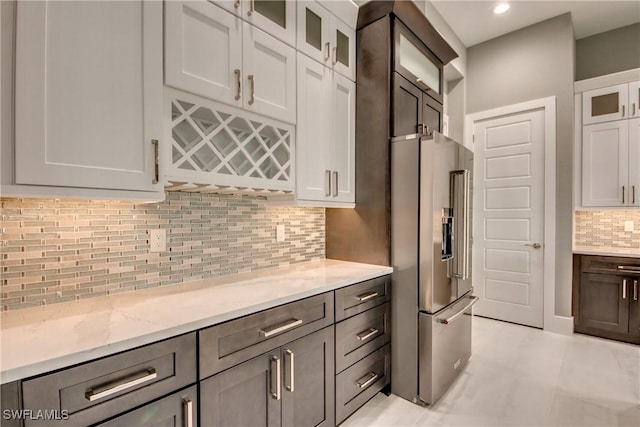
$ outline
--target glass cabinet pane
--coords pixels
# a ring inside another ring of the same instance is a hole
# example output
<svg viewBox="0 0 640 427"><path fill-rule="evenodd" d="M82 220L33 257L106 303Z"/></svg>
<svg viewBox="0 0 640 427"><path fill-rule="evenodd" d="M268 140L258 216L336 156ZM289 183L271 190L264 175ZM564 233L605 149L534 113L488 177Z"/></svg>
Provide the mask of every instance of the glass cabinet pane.
<svg viewBox="0 0 640 427"><path fill-rule="evenodd" d="M337 57L337 61L341 63L347 67L349 67L349 37L341 32L340 30L336 30Z"/></svg>
<svg viewBox="0 0 640 427"><path fill-rule="evenodd" d="M440 69L425 56L412 42L407 39L404 35L400 34L400 65L419 79L423 83L436 92L441 94L440 81Z"/></svg>
<svg viewBox="0 0 640 427"><path fill-rule="evenodd" d="M255 12L260 14L272 21L281 27L286 29L286 0L253 0L254 4Z"/></svg>
<svg viewBox="0 0 640 427"><path fill-rule="evenodd" d="M306 35L305 33L306 41L305 42L319 50L323 49L322 48L322 21L320 17L312 11L306 7Z"/></svg>
<svg viewBox="0 0 640 427"><path fill-rule="evenodd" d="M591 97L591 115L596 116L615 113L618 113L619 109L619 92L615 92L611 93L598 96Z"/></svg>

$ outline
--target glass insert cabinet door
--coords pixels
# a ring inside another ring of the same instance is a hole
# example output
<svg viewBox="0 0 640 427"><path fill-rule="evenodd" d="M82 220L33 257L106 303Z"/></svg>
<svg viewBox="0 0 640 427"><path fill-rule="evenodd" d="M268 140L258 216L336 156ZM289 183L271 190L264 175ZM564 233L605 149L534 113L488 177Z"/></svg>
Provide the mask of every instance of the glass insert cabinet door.
<svg viewBox="0 0 640 427"><path fill-rule="evenodd" d="M617 85L583 92L583 124L590 124L622 119L627 118L632 114L628 106L628 94L629 96L628 84Z"/></svg>

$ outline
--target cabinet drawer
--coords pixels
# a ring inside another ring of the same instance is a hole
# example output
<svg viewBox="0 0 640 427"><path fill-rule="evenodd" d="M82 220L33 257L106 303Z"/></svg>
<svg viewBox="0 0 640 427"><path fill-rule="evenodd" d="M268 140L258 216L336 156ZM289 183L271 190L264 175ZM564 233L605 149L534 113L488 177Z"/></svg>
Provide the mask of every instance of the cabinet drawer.
<svg viewBox="0 0 640 427"><path fill-rule="evenodd" d="M624 257L594 256L581 256L581 271L589 273L601 273L636 276L640 277L640 259Z"/></svg>
<svg viewBox="0 0 640 427"><path fill-rule="evenodd" d="M144 426L185 427L198 425L197 418L198 411L197 404L197 388L195 385L186 389L156 401L106 422L98 424L96 427L121 427Z"/></svg>
<svg viewBox="0 0 640 427"><path fill-rule="evenodd" d="M350 318L336 325L336 371L340 372L353 364L368 354L390 341L390 303L385 303L384 305L374 308Z"/></svg>
<svg viewBox="0 0 640 427"><path fill-rule="evenodd" d="M343 372L336 377L336 423L339 424L366 402L385 386L390 382L390 343L382 348L371 354Z"/></svg>
<svg viewBox="0 0 640 427"><path fill-rule="evenodd" d="M28 380L23 382L23 400L25 409L40 410L68 410L69 420L25 420L25 426L88 425L113 416L179 389L195 382L197 378L196 369L196 337L194 332L185 335L94 361Z"/></svg>
<svg viewBox="0 0 640 427"><path fill-rule="evenodd" d="M230 367L296 339L333 324L333 293L325 293L254 314L200 331L200 378L205 378Z"/></svg>
<svg viewBox="0 0 640 427"><path fill-rule="evenodd" d="M390 300L391 275L381 277L336 290L336 321L342 320L367 310Z"/></svg>

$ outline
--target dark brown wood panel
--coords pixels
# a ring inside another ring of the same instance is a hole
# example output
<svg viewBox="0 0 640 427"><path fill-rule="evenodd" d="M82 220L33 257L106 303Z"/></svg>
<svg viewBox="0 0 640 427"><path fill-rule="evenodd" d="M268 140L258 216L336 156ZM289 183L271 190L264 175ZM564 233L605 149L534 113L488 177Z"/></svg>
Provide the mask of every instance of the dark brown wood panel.
<svg viewBox="0 0 640 427"><path fill-rule="evenodd" d="M582 273L580 283L580 324L587 327L597 328L607 331L623 333L628 332L628 322L629 308L627 298L623 298L623 286L626 287L626 281L619 276L613 275L586 273Z"/></svg>
<svg viewBox="0 0 640 427"><path fill-rule="evenodd" d="M393 95L392 114L393 118L392 123L392 136L400 136L413 134L421 132L420 125L423 124L423 103L422 99L423 95L422 91L399 74L394 73L393 78Z"/></svg>
<svg viewBox="0 0 640 427"><path fill-rule="evenodd" d="M22 409L21 400L21 388L19 380L18 381L2 384L0 388L0 407L2 420L0 423L3 427L21 427L22 423L17 417L11 417L5 418L3 415L5 411L17 411Z"/></svg>

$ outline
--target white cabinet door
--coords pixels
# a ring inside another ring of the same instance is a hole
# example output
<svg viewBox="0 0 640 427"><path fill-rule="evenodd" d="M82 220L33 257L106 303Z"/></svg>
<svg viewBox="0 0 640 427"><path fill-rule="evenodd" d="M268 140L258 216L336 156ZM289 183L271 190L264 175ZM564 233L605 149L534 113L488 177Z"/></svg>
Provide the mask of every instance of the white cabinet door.
<svg viewBox="0 0 640 427"><path fill-rule="evenodd" d="M257 28L245 23L243 27L243 80L245 88L243 92L244 108L251 111L291 123L296 123L296 54L295 50Z"/></svg>
<svg viewBox="0 0 640 427"><path fill-rule="evenodd" d="M355 67L355 31L334 16L331 22L330 38L331 50L331 59L334 70L338 72L353 81L355 81L356 72Z"/></svg>
<svg viewBox="0 0 640 427"><path fill-rule="evenodd" d="M640 118L629 120L629 190L629 206L640 206Z"/></svg>
<svg viewBox="0 0 640 427"><path fill-rule="evenodd" d="M325 165L325 160L328 156L331 121L331 73L330 69L298 52L297 56L298 66L298 96L297 149L297 199L323 201L331 195L330 183L331 171Z"/></svg>
<svg viewBox="0 0 640 427"><path fill-rule="evenodd" d="M330 165L333 172L332 183L334 189L331 200L341 202L355 202L355 83L335 72L332 81L332 135L327 141L331 141L333 146Z"/></svg>
<svg viewBox="0 0 640 427"><path fill-rule="evenodd" d="M591 125L583 127L582 187L582 198L583 206L623 206L628 204L629 150L629 122L625 120Z"/></svg>
<svg viewBox="0 0 640 427"><path fill-rule="evenodd" d="M242 22L239 18L215 5L205 1L165 1L165 80L167 85L236 106L241 107L242 37Z"/></svg>
<svg viewBox="0 0 640 427"><path fill-rule="evenodd" d="M583 92L583 125L617 120L629 117L628 105L628 84L624 84L613 86Z"/></svg>
<svg viewBox="0 0 640 427"><path fill-rule="evenodd" d="M628 98L629 106L630 110L629 117L640 117L640 81L629 83L629 91Z"/></svg>
<svg viewBox="0 0 640 427"><path fill-rule="evenodd" d="M152 182L156 176L152 139L160 139L162 132L162 4L158 2L132 1L120 2L17 2L15 136L16 184L132 190L159 190L161 185Z"/></svg>
<svg viewBox="0 0 640 427"><path fill-rule="evenodd" d="M330 65L331 53L331 48L329 39L332 16L328 11L315 1L304 1L298 3L297 10L297 50L304 53L317 61L326 65Z"/></svg>

